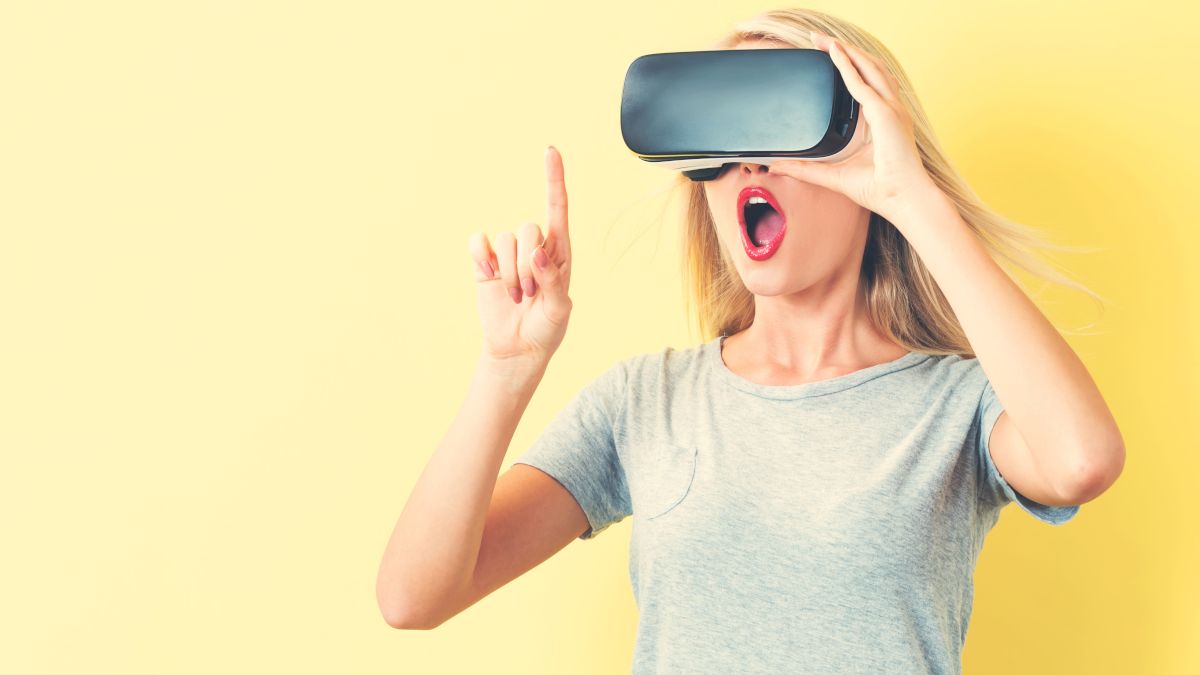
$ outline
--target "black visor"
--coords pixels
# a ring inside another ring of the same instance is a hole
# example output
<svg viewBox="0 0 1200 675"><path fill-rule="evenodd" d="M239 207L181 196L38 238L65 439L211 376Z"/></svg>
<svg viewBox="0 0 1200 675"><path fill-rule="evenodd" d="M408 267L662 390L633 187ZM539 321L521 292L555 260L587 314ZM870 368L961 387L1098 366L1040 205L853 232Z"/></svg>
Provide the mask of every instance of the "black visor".
<svg viewBox="0 0 1200 675"><path fill-rule="evenodd" d="M838 70L827 53L817 49L783 48L779 49L738 49L658 53L637 57L628 68L622 93L620 127L625 144L638 158L682 173L696 181L715 179L729 162L770 163L778 159L801 158L834 162L855 149L849 146L859 124L859 104L850 94Z"/></svg>

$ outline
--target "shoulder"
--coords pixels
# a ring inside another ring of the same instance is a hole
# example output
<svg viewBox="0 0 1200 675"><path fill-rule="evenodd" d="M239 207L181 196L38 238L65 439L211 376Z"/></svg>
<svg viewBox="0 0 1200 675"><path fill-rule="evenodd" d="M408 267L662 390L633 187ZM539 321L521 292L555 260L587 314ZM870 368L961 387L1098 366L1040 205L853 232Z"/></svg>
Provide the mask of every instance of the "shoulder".
<svg viewBox="0 0 1200 675"><path fill-rule="evenodd" d="M912 375L903 386L914 389L904 394L921 400L931 408L975 409L980 406L988 389L988 380L977 358L964 356L960 354L927 354L928 358L921 361L912 371Z"/></svg>
<svg viewBox="0 0 1200 675"><path fill-rule="evenodd" d="M977 359L973 357L965 357L959 354L930 354L928 358L921 364L925 373L932 381L949 385L966 385L981 386L986 377Z"/></svg>
<svg viewBox="0 0 1200 675"><path fill-rule="evenodd" d="M690 347L682 348L666 346L654 351L645 352L624 358L616 366L623 370L630 388L643 389L692 379L704 368L705 344L701 343Z"/></svg>

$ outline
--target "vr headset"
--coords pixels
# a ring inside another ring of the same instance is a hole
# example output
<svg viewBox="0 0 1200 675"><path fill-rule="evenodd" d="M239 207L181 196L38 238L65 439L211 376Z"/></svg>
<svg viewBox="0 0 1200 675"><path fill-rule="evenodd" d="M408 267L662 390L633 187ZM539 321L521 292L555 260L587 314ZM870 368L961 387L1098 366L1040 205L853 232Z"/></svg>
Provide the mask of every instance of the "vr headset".
<svg viewBox="0 0 1200 675"><path fill-rule="evenodd" d="M770 163L782 159L802 158L814 161L837 161L854 152L862 143L860 104L851 96L835 64L827 53L818 49L776 48L768 49L735 49L658 53L637 57L627 69L622 94L620 124L624 143L639 159L681 172L694 182L717 178L729 162Z"/></svg>

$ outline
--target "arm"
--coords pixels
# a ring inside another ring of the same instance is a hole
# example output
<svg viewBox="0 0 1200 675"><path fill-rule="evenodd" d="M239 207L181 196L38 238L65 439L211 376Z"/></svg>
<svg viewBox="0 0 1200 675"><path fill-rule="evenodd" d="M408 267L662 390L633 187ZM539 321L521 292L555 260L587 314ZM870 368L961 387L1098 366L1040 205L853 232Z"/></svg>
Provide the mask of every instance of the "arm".
<svg viewBox="0 0 1200 675"><path fill-rule="evenodd" d="M785 159L771 164L770 173L787 175L843 193L862 206L889 219L916 250L948 300L1005 411L997 419L990 441L993 461L1014 489L1033 500L1054 505L1076 504L1094 499L1114 482L1124 465L1124 444L1111 413L1082 362L1044 316L990 256L958 212L954 202L938 188L926 170L918 150L912 113L902 102L899 81L889 65L855 45L815 31L811 35L814 46L828 52L854 98L860 102L871 140L846 159L832 164Z"/></svg>
<svg viewBox="0 0 1200 675"><path fill-rule="evenodd" d="M389 539L377 576L377 601L387 624L397 628L432 628L560 550L588 527L587 518L572 496L555 480L532 467L515 465L497 483L497 473L517 425L544 372L544 366L536 371L512 371L482 357L463 406L412 490Z"/></svg>
<svg viewBox="0 0 1200 675"><path fill-rule="evenodd" d="M1050 505L1078 504L1094 499L1114 482L1123 468L1125 453L1122 436L1101 394L1081 360L1027 296L993 260L947 196L930 183L927 189L911 196L906 207L892 221L920 255L955 312L982 367L1005 408L993 428L990 445L993 461L1014 489L1033 500Z"/></svg>

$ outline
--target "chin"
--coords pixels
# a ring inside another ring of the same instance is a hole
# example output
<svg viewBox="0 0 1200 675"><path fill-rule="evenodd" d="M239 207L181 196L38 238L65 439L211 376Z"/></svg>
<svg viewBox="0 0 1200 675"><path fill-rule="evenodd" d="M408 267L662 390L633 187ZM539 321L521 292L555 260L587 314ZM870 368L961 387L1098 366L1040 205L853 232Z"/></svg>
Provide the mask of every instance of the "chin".
<svg viewBox="0 0 1200 675"><path fill-rule="evenodd" d="M796 279L773 273L764 273L756 271L756 273L751 273L749 277L743 276L742 281L747 290L757 296L770 297L790 294L802 289L805 286Z"/></svg>

